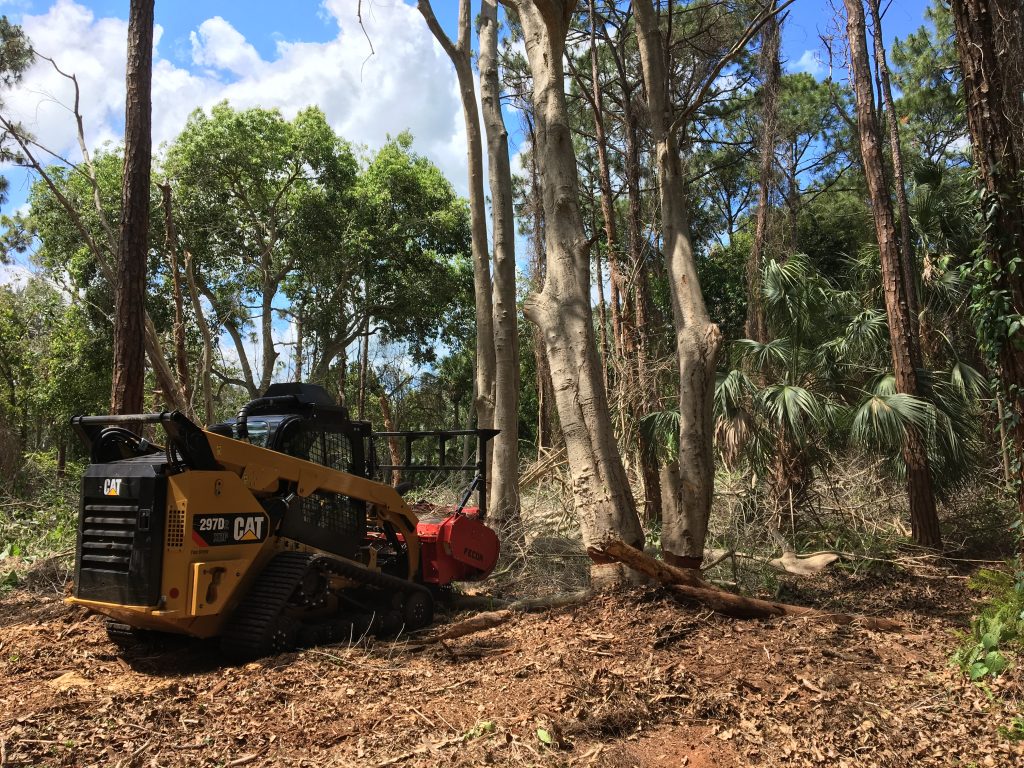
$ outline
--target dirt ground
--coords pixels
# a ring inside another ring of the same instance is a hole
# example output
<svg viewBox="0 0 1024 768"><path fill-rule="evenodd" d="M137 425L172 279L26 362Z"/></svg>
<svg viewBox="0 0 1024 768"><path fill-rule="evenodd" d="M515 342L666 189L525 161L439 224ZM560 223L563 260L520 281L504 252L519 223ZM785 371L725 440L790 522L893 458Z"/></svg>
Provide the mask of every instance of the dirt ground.
<svg viewBox="0 0 1024 768"><path fill-rule="evenodd" d="M1024 746L999 735L1024 698L1024 676L1013 672L986 688L968 684L948 660L972 607L962 575L934 573L925 575L854 576L843 573L786 583L783 600L897 618L908 628L905 634L885 634L805 620L741 621L719 617L650 588L599 597L582 606L521 616L502 626L425 650L414 650L401 638L307 650L241 666L226 665L213 644L187 641L119 649L107 639L99 617L65 606L57 596L19 590L0 596L0 766L572 766L725 768L735 766L1024 766Z"/></svg>

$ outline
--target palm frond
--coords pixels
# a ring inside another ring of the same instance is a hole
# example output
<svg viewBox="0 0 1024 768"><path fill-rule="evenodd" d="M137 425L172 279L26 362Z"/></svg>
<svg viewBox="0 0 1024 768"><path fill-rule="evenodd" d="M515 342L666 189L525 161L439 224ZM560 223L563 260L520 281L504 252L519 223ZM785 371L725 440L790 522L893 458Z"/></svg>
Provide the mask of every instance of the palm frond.
<svg viewBox="0 0 1024 768"><path fill-rule="evenodd" d="M856 410L851 428L851 438L855 443L884 450L892 450L902 446L908 432L911 428L925 435L929 434L935 421L934 406L926 400L908 394L895 392L883 394L888 388L890 376L883 376L876 385L874 393L869 393Z"/></svg>
<svg viewBox="0 0 1024 768"><path fill-rule="evenodd" d="M867 391L875 395L885 397L893 395L897 393L895 375L888 371L877 374L868 381Z"/></svg>
<svg viewBox="0 0 1024 768"><path fill-rule="evenodd" d="M801 446L812 432L826 427L826 412L823 399L813 392L803 387L791 385L771 385L758 393L756 401L758 411L765 415L766 420L785 430L792 441Z"/></svg>
<svg viewBox="0 0 1024 768"><path fill-rule="evenodd" d="M743 455L750 444L754 429L753 421L749 413L741 409L737 409L727 417L717 418L715 422L715 442L722 454L723 461L728 469L735 470L739 465Z"/></svg>
<svg viewBox="0 0 1024 768"><path fill-rule="evenodd" d="M957 360L951 368L947 376L949 383L965 397L971 400L979 400L988 395L989 389L989 384L985 377L977 370L961 360Z"/></svg>
<svg viewBox="0 0 1024 768"><path fill-rule="evenodd" d="M719 373L716 379L715 394L715 412L728 413L743 407L755 388L753 384L745 373L739 369L733 369L725 373Z"/></svg>
<svg viewBox="0 0 1024 768"><path fill-rule="evenodd" d="M640 419L638 427L650 446L653 446L659 456L665 459L673 460L678 456L680 419L679 411L669 409L650 413Z"/></svg>
<svg viewBox="0 0 1024 768"><path fill-rule="evenodd" d="M850 320L845 329L841 342L842 349L849 355L866 356L872 357L877 355L880 350L885 350L889 342L889 334L887 318L884 312L877 309L865 309Z"/></svg>
<svg viewBox="0 0 1024 768"><path fill-rule="evenodd" d="M758 371L767 373L775 367L784 369L790 365L793 349L789 339L785 337L780 337L764 343L749 339L739 339L735 343L740 359L749 364Z"/></svg>

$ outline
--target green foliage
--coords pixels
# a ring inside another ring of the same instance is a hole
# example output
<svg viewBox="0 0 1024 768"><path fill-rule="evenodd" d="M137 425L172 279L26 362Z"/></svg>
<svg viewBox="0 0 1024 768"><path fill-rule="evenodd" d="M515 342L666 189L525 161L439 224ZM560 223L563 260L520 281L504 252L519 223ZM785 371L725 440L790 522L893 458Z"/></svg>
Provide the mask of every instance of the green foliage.
<svg viewBox="0 0 1024 768"><path fill-rule="evenodd" d="M0 416L8 425L19 425L18 443L23 450L27 448L26 420L45 414L46 434L36 436L61 441L67 439L69 418L78 412L105 410L109 394L110 347L107 329L94 326L82 304L68 304L65 297L43 278L33 278L20 287L0 286Z"/></svg>
<svg viewBox="0 0 1024 768"><path fill-rule="evenodd" d="M736 242L728 246L716 246L704 257L699 259L697 265L698 275L709 314L716 319L725 338L736 339L743 335L747 304L745 280L745 266L749 251L749 244L743 235L736 237Z"/></svg>
<svg viewBox="0 0 1024 768"><path fill-rule="evenodd" d="M496 725L494 721L484 720L476 724L463 735L463 740L471 740L496 732Z"/></svg>
<svg viewBox="0 0 1024 768"><path fill-rule="evenodd" d="M896 107L904 137L915 153L932 160L957 160L962 153L959 143L967 133L965 108L960 88L959 61L955 47L953 21L947 3L934 0L924 14L928 23L892 46L892 79L900 94Z"/></svg>
<svg viewBox="0 0 1024 768"><path fill-rule="evenodd" d="M1024 741L1024 716L1017 716L1012 717L1009 726L999 726L999 733L1005 738L1012 741Z"/></svg>
<svg viewBox="0 0 1024 768"><path fill-rule="evenodd" d="M846 290L827 279L806 254L796 254L784 262L772 260L765 265L762 281L763 304L771 336L767 343L742 338L732 346L734 368L719 376L715 400L717 442L729 467L737 467L745 458L760 482L769 484L774 500L786 495L787 503L801 504L803 489L836 451L866 449L881 456L894 476L901 477L905 471L902 449L912 429L926 437L933 478L939 494L946 494L968 479L978 465L980 400L988 391L982 374L954 355L948 371L921 371L922 397L897 392L890 368L888 328L884 311L879 307L874 256L869 252L850 262Z"/></svg>
<svg viewBox="0 0 1024 768"><path fill-rule="evenodd" d="M990 676L995 677L1004 671L1020 654L1024 640L1024 571L1012 572L981 569L969 582L970 587L987 595L986 601L979 615L972 621L972 625L961 646L954 655L954 661L971 680L978 681Z"/></svg>
<svg viewBox="0 0 1024 768"><path fill-rule="evenodd" d="M7 90L19 83L24 73L32 63L34 56L30 42L19 25L12 24L5 14L0 19L0 89ZM18 160L19 152L12 145L13 138L5 128L0 133L0 162L9 162ZM6 202L9 181L6 176L0 176L0 204ZM4 105L0 100L0 110Z"/></svg>
<svg viewBox="0 0 1024 768"><path fill-rule="evenodd" d="M302 315L305 354L304 377L335 389L349 346L367 326L378 347L402 349L415 365L435 361L437 347L456 346L472 332L472 271L469 262L468 209L436 166L414 151L408 133L389 140L379 151L362 159L331 129L320 109L309 108L288 121L275 109L236 110L222 102L207 113L198 110L158 159L152 194L148 309L157 329L168 340L173 314L169 252L165 243L165 212L157 183L167 180L171 187L179 259L187 254L201 297L198 305L185 296L186 346L194 368L200 357L200 340L194 317L204 313L216 343L214 367L219 379L233 385L218 388L215 409L223 414L234 411L250 390L281 374L290 363L287 347L277 343L269 362L248 360L254 341L275 337L286 318ZM36 400L66 401L51 412L61 425L70 413L106 409L90 389L109 387L112 332L113 291L97 261L113 261L119 216L122 159L119 148L109 148L93 153L93 174L56 165L46 170L54 187L38 180L30 191L28 215L8 220L3 244L13 252L28 248L47 281L61 286L69 304L60 324L49 310L40 319L53 343L46 365L79 370L79 377L50 376L38 389L53 389ZM224 341L235 344L237 356L220 352ZM16 316L39 317L19 306ZM17 333L10 333L18 353Z"/></svg>
<svg viewBox="0 0 1024 768"><path fill-rule="evenodd" d="M76 533L78 498L80 479L85 467L84 462L68 461L63 478L58 476L56 452L33 452L26 455L20 467L10 475L11 484L3 495L0 507L0 560L17 557L32 560L65 551L73 545Z"/></svg>
<svg viewBox="0 0 1024 768"><path fill-rule="evenodd" d="M863 196L857 193L856 187L852 190L835 191L817 196L800 209L797 224L797 239L800 249L823 274L838 276L846 271L849 259L859 253L874 236L871 219L863 204Z"/></svg>
<svg viewBox="0 0 1024 768"><path fill-rule="evenodd" d="M382 344L403 344L417 363L432 360L437 342L465 332L470 281L468 209L435 165L413 151L411 134L399 134L361 164L346 141L335 135L319 108L307 108L289 122L278 111L258 108L236 110L222 102L208 114L197 110L167 152L165 170L174 185L183 248L193 254L201 287L216 313L212 323L245 332L255 307L264 338L270 307L294 314L301 312L307 352L308 379L333 384L332 366L367 325Z"/></svg>
<svg viewBox="0 0 1024 768"><path fill-rule="evenodd" d="M412 151L412 135L404 133L384 144L361 175L356 191L358 214L353 259L364 267L361 276L366 286L365 300L384 342L407 343L416 362L433 362L436 343L454 344L456 338L466 338L474 318L472 307L472 266L469 259L470 239L468 204L456 195L450 183L433 163Z"/></svg>

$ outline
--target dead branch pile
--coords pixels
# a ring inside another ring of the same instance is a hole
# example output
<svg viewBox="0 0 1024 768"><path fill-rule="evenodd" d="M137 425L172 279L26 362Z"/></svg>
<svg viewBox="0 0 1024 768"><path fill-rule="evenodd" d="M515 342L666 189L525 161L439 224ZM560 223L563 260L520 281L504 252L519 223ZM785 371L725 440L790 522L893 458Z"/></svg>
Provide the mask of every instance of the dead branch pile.
<svg viewBox="0 0 1024 768"><path fill-rule="evenodd" d="M663 584L675 595L690 600L695 600L722 614L740 618L766 618L786 616L819 620L838 625L857 624L873 630L898 632L904 629L899 623L888 619L839 613L825 612L812 608L742 596L720 589L703 580L697 572L677 568L653 558L619 540L609 540L596 549L597 553L627 565L637 571Z"/></svg>

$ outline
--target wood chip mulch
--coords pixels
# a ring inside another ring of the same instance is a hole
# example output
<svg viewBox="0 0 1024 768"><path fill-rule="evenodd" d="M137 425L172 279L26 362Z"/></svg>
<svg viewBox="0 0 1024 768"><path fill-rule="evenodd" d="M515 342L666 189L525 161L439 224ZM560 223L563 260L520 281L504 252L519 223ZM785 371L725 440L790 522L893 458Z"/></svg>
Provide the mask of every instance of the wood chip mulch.
<svg viewBox="0 0 1024 768"><path fill-rule="evenodd" d="M64 605L58 596L16 591L0 596L0 767L17 766L482 766L825 766L1024 766L1024 744L1007 739L999 729L1022 711L1024 675L1014 670L985 687L971 685L949 661L972 606L962 578L898 576L898 580L833 575L795 582L786 600L896 618L909 628L903 635L804 621L742 621L719 617L648 588L598 597L586 605L520 617L488 631L413 652L400 638L312 649L242 666L225 665L213 643L181 641L119 649L106 638L100 618Z"/></svg>

